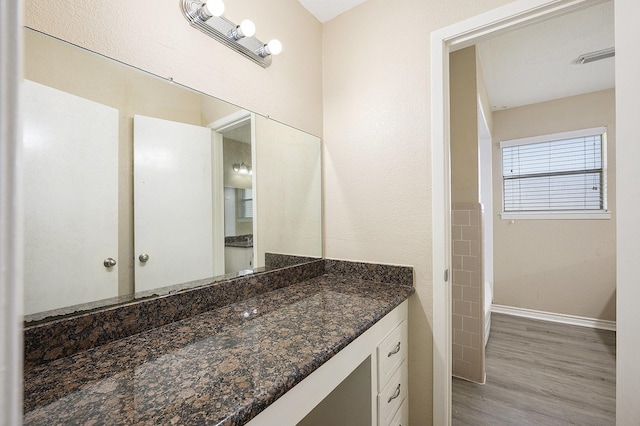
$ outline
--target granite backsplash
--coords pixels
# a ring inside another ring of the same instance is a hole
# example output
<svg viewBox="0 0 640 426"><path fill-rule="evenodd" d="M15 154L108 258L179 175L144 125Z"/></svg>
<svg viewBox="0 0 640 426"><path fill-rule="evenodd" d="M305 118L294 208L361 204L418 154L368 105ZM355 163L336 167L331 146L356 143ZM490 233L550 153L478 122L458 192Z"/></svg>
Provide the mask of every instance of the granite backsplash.
<svg viewBox="0 0 640 426"><path fill-rule="evenodd" d="M413 286L413 267L375 264L327 259L312 260L306 263L274 269L277 260L286 263L287 259L285 254L282 259L273 258L275 263L262 272L209 283L196 288L191 288L160 296L133 300L123 304L101 308L92 311L72 314L57 319L27 324L24 330L24 367L26 371L36 366L148 330L191 317L294 284L324 275L338 275L357 280L408 286Z"/></svg>

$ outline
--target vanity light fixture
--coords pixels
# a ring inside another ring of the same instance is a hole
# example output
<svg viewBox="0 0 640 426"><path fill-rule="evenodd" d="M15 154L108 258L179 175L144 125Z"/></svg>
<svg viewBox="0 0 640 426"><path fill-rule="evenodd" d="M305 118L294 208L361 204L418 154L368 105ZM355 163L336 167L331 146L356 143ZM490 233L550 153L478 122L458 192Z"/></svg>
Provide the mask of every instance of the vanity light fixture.
<svg viewBox="0 0 640 426"><path fill-rule="evenodd" d="M243 162L240 164L237 163L233 164L233 169L236 173L244 175L252 175L252 170L250 166L248 166Z"/></svg>
<svg viewBox="0 0 640 426"><path fill-rule="evenodd" d="M272 57L282 52L282 44L277 40L272 40L266 44L254 37L255 31L255 24L246 18L238 25L230 21L223 16L224 8L223 0L208 0L204 2L200 0L180 0L180 6L183 14L192 26L265 68L271 65Z"/></svg>
<svg viewBox="0 0 640 426"><path fill-rule="evenodd" d="M584 54L579 56L576 61L577 64L584 64L615 56L615 47L609 48Z"/></svg>

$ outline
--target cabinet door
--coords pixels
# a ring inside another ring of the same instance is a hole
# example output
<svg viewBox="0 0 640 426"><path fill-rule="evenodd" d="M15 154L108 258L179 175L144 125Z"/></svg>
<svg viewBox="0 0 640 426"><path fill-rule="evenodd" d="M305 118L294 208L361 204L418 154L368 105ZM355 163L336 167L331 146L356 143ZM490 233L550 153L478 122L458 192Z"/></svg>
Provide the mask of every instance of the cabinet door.
<svg viewBox="0 0 640 426"><path fill-rule="evenodd" d="M104 262L108 257L118 260L118 113L116 109L33 82L25 80L23 88L23 115L24 229L24 285L25 315L116 296L118 292L118 271L121 261L110 267L105 267Z"/></svg>

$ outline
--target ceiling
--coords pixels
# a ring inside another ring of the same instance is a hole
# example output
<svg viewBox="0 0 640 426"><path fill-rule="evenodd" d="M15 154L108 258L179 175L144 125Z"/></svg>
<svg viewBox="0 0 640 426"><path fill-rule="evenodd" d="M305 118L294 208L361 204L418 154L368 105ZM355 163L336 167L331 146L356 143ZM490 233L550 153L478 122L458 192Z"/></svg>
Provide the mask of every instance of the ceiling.
<svg viewBox="0 0 640 426"><path fill-rule="evenodd" d="M302 5L321 22L324 23L362 3L367 0L298 0Z"/></svg>
<svg viewBox="0 0 640 426"><path fill-rule="evenodd" d="M611 1L519 29L476 44L483 71L485 82L493 111L606 89L614 88L614 57L582 65L577 65L576 60L580 55L614 46L614 15L613 2Z"/></svg>
<svg viewBox="0 0 640 426"><path fill-rule="evenodd" d="M614 46L614 13L613 0L604 3L521 28L481 42L477 44L478 53L483 70L485 82L493 111L606 89L614 87L614 59L610 58L579 66L575 61L579 55ZM326 22L367 0L298 0L301 4L321 22Z"/></svg>

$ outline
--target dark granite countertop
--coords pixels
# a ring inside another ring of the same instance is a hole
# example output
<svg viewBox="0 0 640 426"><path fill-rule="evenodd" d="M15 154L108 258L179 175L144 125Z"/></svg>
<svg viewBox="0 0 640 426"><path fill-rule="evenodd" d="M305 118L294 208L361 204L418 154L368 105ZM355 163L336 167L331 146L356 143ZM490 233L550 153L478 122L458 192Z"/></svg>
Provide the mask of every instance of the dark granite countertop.
<svg viewBox="0 0 640 426"><path fill-rule="evenodd" d="M225 247L229 247L248 248L252 248L253 246L253 242L251 241L238 241L240 242L235 242L225 243Z"/></svg>
<svg viewBox="0 0 640 426"><path fill-rule="evenodd" d="M246 235L233 236L225 237L225 247L253 248L253 234L244 234Z"/></svg>
<svg viewBox="0 0 640 426"><path fill-rule="evenodd" d="M25 373L24 394L24 423L28 425L119 424L241 425L250 420L364 332L413 293L415 288L404 285L381 284L346 276L329 274L307 280L96 347L31 368Z"/></svg>

